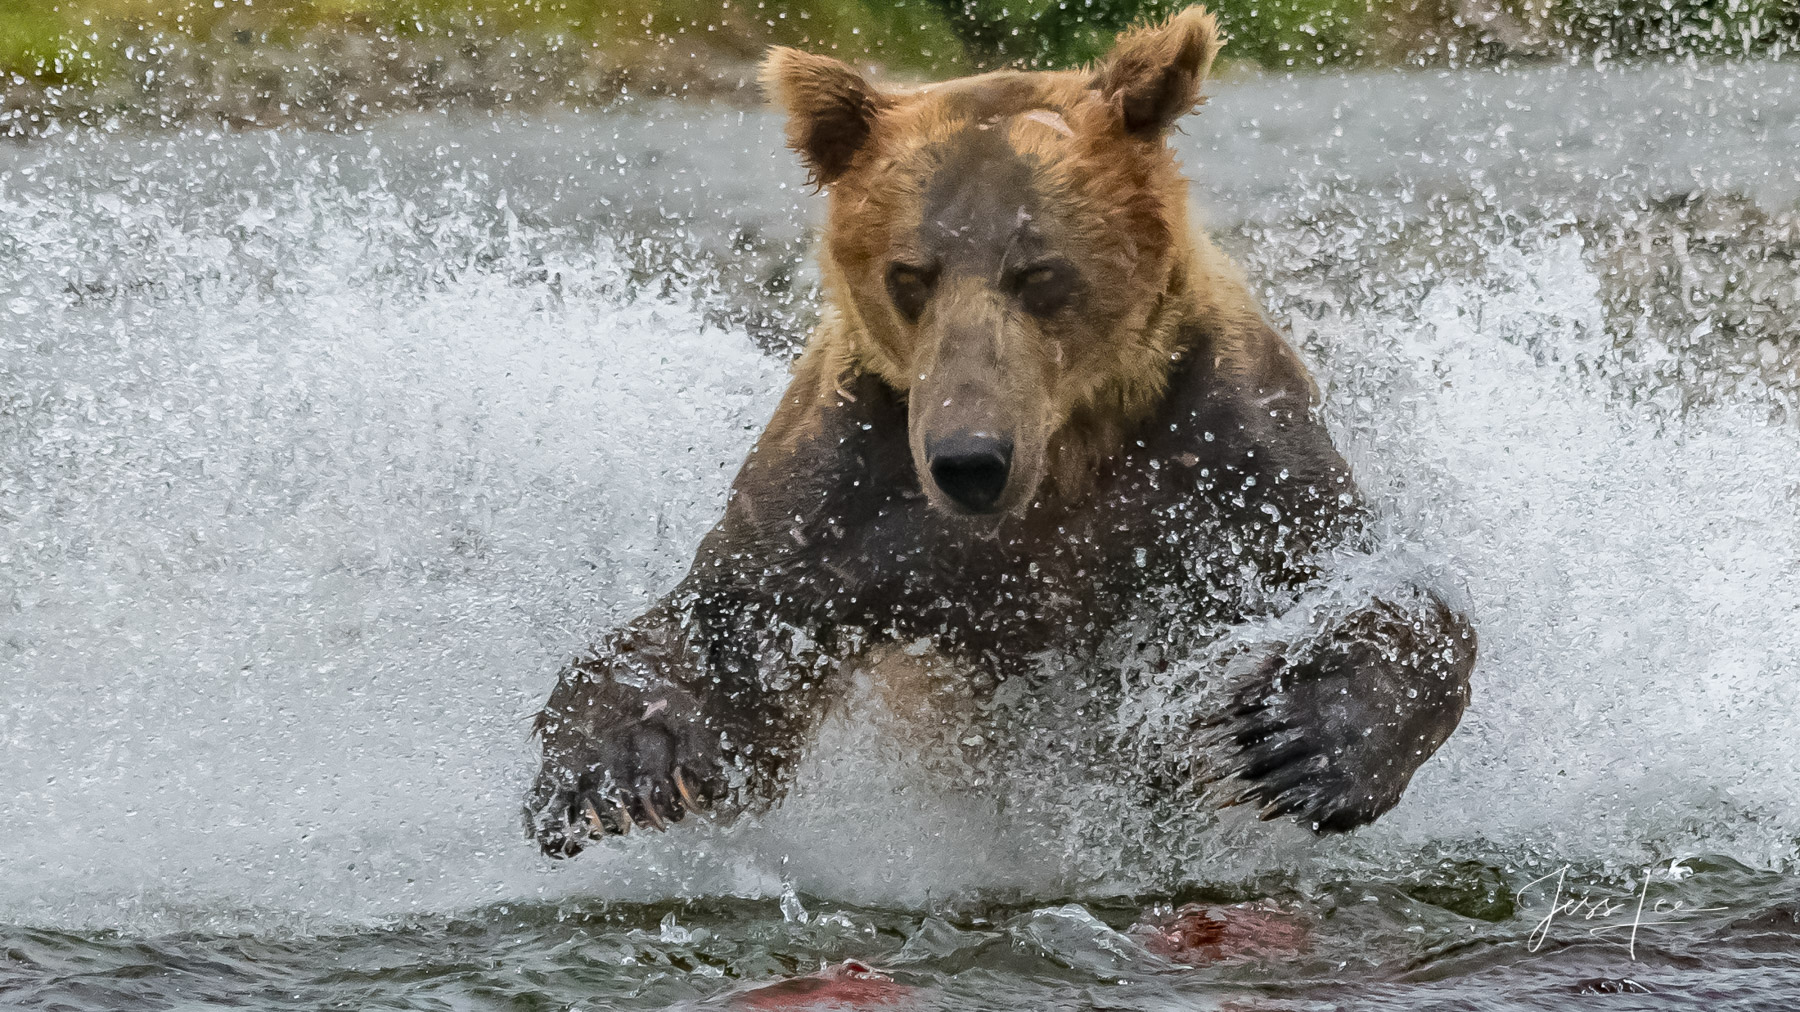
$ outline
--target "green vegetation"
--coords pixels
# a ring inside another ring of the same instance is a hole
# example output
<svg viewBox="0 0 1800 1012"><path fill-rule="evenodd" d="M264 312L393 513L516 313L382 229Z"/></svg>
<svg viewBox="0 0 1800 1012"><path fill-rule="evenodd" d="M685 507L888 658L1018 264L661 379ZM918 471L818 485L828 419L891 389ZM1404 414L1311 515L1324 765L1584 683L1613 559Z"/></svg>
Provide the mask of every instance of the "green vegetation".
<svg viewBox="0 0 1800 1012"><path fill-rule="evenodd" d="M1628 56L1658 54L1713 56L1747 55L1770 50L1792 50L1800 45L1800 7L1791 0L1554 0L1542 22L1547 33L1578 49Z"/></svg>
<svg viewBox="0 0 1800 1012"><path fill-rule="evenodd" d="M998 66L1075 66L1100 56L1117 30L1184 6L1182 0L0 0L0 136L73 115L176 121L201 116L242 124L340 125L375 112L461 103L486 106L518 101L606 102L629 90L705 94L745 89L754 59L771 43L829 51L893 74L936 76ZM1228 36L1226 58L1282 70L1350 63L1470 63L1498 59L1778 56L1800 47L1800 5L1790 0L1211 0Z"/></svg>
<svg viewBox="0 0 1800 1012"><path fill-rule="evenodd" d="M53 8L26 0L20 4L0 7L0 74L13 74L57 83L83 79L92 61L81 59L82 47L76 37L74 20Z"/></svg>
<svg viewBox="0 0 1800 1012"><path fill-rule="evenodd" d="M1173 0L939 0L951 25L963 39L973 62L985 66L1011 64L1054 67L1085 63L1104 53L1116 33L1136 22L1164 16L1188 4ZM1229 39L1228 57L1280 68L1342 62L1363 55L1360 42L1371 17L1368 0L1213 0L1206 5L1218 16Z"/></svg>
<svg viewBox="0 0 1800 1012"><path fill-rule="evenodd" d="M749 55L772 43L812 46L900 68L936 71L963 65L1069 66L1096 58L1119 29L1184 6L1178 0L470 0L14 0L0 6L0 70L49 83L85 80L116 67L112 42L128 36L205 41L249 33L259 43L281 45L325 32L364 32L380 39L431 36L476 40L517 36L543 43L622 49L692 43L718 53ZM1212 0L1231 41L1229 56L1281 68L1381 58L1416 58L1404 40L1466 36L1470 50L1486 46L1540 51L1571 49L1620 56L1662 53L1709 55L1751 53L1800 47L1800 7L1789 0Z"/></svg>
<svg viewBox="0 0 1800 1012"><path fill-rule="evenodd" d="M745 91L755 59L772 43L802 46L902 73L944 75L968 69L963 43L931 0L0 0L0 135L36 133L55 121L176 123L206 118L237 125L295 125L336 129L372 115L429 108L561 102L579 106L610 102L629 92L702 94Z"/></svg>
<svg viewBox="0 0 1800 1012"><path fill-rule="evenodd" d="M1230 40L1226 56L1280 69L1358 62L1473 62L1504 56L1532 58L1562 57L1729 56L1780 53L1800 48L1800 5L1791 0L1210 0ZM935 0L976 64L1070 65L1097 57L1116 31L1136 21L1162 15L1185 5L1179 0Z"/></svg>
<svg viewBox="0 0 1800 1012"><path fill-rule="evenodd" d="M13 0L0 5L0 70L43 80L80 79L79 67L118 62L107 57L119 40L199 44L233 41L268 46L291 46L335 35L354 34L383 42L424 38L457 39L476 43L508 38L536 47L623 49L690 44L717 54L751 54L770 44L788 44L841 52L851 57L925 69L961 59L962 44L932 0L220 0Z"/></svg>

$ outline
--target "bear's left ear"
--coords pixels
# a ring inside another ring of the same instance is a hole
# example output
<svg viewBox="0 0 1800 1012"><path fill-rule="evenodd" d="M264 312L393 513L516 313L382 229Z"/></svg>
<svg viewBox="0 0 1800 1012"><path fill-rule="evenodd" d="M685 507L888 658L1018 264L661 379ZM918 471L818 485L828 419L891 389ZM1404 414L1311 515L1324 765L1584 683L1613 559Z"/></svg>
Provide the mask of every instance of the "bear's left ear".
<svg viewBox="0 0 1800 1012"><path fill-rule="evenodd" d="M786 132L789 146L797 152L810 173L810 181L821 187L836 180L847 170L856 152L868 141L876 114L884 103L884 97L849 66L837 60L786 47L774 47L764 61L759 77L767 94L788 113Z"/></svg>
<svg viewBox="0 0 1800 1012"><path fill-rule="evenodd" d="M1200 89L1220 46L1216 20L1204 7L1194 6L1181 11L1160 24L1135 29L1120 35L1111 53L1095 73L1091 84L1115 106L1128 133L1148 139L1158 137L1177 120L1192 111L1200 100Z"/></svg>

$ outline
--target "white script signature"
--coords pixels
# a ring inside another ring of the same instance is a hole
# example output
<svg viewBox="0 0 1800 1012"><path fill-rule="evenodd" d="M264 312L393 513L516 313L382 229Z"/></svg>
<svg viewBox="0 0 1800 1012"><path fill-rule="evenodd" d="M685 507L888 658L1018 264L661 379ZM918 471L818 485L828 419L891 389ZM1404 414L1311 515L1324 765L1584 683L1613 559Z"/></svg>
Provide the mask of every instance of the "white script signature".
<svg viewBox="0 0 1800 1012"><path fill-rule="evenodd" d="M1537 922L1527 939L1529 952L1537 952L1548 940L1553 926L1559 917L1572 921L1597 922L1587 929L1588 936L1602 939L1623 937L1622 942L1635 962L1635 945L1640 928L1681 923L1699 914L1724 909L1687 906L1683 901L1660 898L1647 906L1649 888L1653 878L1676 883L1692 874L1679 860L1671 861L1667 869L1644 868L1638 889L1631 893L1600 893L1591 890L1576 894L1566 881L1572 866L1565 865L1555 871L1528 882L1515 892L1515 900L1522 909L1528 905L1527 895L1549 893L1550 908Z"/></svg>

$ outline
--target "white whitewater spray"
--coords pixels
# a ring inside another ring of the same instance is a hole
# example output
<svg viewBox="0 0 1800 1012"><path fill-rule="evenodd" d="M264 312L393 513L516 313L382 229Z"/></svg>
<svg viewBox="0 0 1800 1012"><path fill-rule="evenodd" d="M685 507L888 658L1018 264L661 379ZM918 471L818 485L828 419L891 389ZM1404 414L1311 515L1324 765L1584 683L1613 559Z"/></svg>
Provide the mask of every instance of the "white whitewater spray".
<svg viewBox="0 0 1800 1012"><path fill-rule="evenodd" d="M0 374L0 784L0 919L59 924L175 924L243 918L319 923L524 898L808 890L908 903L971 889L1153 888L1167 869L1118 868L1119 853L1082 851L1081 822L1109 818L1102 785L1071 787L1066 825L1031 825L1032 840L994 834L1004 790L957 790L906 770L890 740L837 722L791 803L757 827L644 836L552 869L521 835L516 806L534 760L525 724L567 656L676 580L785 380L785 366L670 300L617 295L625 266L608 245L535 232L473 188L439 214L334 181L301 144L275 137L172 140L154 154L176 160L239 145L274 174L219 196L139 192L37 172L1 175ZM1544 233L1494 252L1485 275L1446 282L1408 319L1345 315L1311 331L1334 429L1391 524L1396 556L1434 570L1464 597L1482 636L1475 702L1464 725L1391 816L1348 841L1316 842L1297 828L1197 817L1179 872L1190 879L1404 860L1434 846L1520 848L1597 862L1706 851L1765 866L1791 860L1800 809L1795 783L1800 531L1794 524L1800 437L1753 400L1726 400L1677 421L1611 391L1597 282L1574 238ZM57 153L106 173L101 142Z"/></svg>

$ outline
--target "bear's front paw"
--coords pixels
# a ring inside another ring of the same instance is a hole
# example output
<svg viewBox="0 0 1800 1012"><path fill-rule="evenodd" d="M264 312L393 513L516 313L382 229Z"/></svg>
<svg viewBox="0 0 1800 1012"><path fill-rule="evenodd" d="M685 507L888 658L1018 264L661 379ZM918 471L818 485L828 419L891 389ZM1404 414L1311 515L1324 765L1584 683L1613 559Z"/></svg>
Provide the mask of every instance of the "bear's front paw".
<svg viewBox="0 0 1800 1012"><path fill-rule="evenodd" d="M1206 722L1213 743L1225 746L1231 758L1211 771L1210 779L1234 778L1245 784L1223 804L1256 804L1265 820L1291 815L1317 833L1348 831L1372 821L1396 805L1413 774L1453 732L1468 701L1476 639L1468 623L1432 596L1410 610L1380 601L1342 622L1323 643L1295 657L1280 652L1266 660L1253 677L1237 689L1222 713Z"/></svg>
<svg viewBox="0 0 1800 1012"><path fill-rule="evenodd" d="M552 702L538 720L544 743L544 761L524 809L527 831L549 857L574 857L591 839L627 833L633 824L660 830L694 812L706 810L725 792L717 733L708 728L698 701L685 691L667 685L638 690L586 672L574 672L569 678L592 678L595 682Z"/></svg>

